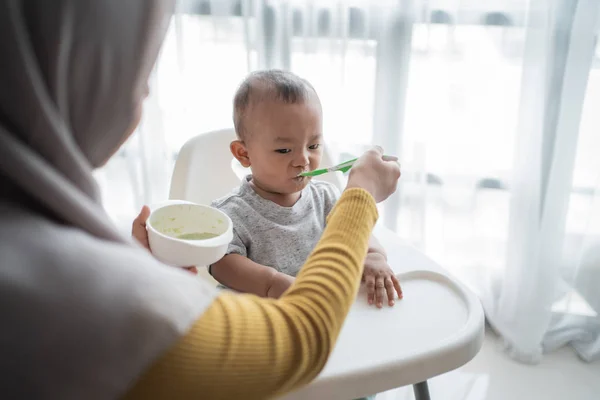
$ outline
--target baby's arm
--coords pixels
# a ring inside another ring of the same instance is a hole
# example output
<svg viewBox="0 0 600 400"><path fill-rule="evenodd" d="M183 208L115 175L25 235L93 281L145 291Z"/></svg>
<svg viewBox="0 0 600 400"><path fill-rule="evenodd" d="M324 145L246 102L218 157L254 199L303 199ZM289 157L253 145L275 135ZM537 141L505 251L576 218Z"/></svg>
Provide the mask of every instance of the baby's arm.
<svg viewBox="0 0 600 400"><path fill-rule="evenodd" d="M211 272L212 276L222 284L232 289L242 292L255 294L261 297L279 298L288 288L293 283L294 278L277 271L273 268L256 263L248 258L238 254L228 254L219 261L212 265Z"/></svg>
<svg viewBox="0 0 600 400"><path fill-rule="evenodd" d="M374 253L382 255L386 260L387 258L387 254L385 250L378 240L377 240L375 236L371 235L369 242L368 254L370 253Z"/></svg>

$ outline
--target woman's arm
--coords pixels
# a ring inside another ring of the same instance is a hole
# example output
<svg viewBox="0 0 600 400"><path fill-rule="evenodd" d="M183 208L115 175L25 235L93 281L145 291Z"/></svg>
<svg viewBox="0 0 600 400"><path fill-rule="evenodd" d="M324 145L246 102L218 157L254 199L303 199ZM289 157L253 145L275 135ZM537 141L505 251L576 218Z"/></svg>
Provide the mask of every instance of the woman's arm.
<svg viewBox="0 0 600 400"><path fill-rule="evenodd" d="M186 336L150 367L125 397L130 399L185 398L228 399L236 398L263 399L282 394L310 381L322 370L336 340L357 291L371 232L378 216L372 195L361 189L352 189L345 192L331 214L321 240L301 270L293 286L278 300L263 299L249 295L221 295L192 327Z"/></svg>

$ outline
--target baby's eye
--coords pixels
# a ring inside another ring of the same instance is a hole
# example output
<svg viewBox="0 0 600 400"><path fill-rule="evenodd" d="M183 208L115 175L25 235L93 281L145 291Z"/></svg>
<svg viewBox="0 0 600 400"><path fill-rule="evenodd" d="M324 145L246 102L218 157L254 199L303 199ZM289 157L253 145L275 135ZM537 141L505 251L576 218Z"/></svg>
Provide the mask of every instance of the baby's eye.
<svg viewBox="0 0 600 400"><path fill-rule="evenodd" d="M318 150L316 149L320 148L321 145L319 144L315 144L308 147L310 148L308 149L313 150Z"/></svg>
<svg viewBox="0 0 600 400"><path fill-rule="evenodd" d="M278 149L274 151L281 154L286 154L292 151L290 150L292 149Z"/></svg>

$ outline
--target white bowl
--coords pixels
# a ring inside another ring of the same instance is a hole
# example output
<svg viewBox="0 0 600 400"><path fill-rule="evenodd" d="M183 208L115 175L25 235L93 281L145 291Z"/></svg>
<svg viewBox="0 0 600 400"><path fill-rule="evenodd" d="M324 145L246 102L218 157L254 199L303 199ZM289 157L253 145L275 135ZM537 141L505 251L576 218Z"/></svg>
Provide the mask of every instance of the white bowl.
<svg viewBox="0 0 600 400"><path fill-rule="evenodd" d="M151 207L152 211L148 220L147 225L149 244L153 255L165 264L179 267L190 266L204 266L209 265L219 260L225 255L227 248L233 237L232 226L232 221L226 214L216 208L184 201L174 200ZM214 238L199 240L180 239L176 236L193 233L209 233L218 235Z"/></svg>

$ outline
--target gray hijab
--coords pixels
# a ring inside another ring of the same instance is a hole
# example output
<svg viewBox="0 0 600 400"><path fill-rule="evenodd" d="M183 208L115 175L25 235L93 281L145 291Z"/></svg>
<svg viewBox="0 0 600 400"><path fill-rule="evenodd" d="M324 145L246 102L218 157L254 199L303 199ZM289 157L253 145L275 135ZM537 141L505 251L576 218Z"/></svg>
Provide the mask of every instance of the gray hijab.
<svg viewBox="0 0 600 400"><path fill-rule="evenodd" d="M121 396L150 363L178 339L212 301L215 292L187 274L161 265L129 238L119 234L103 210L92 170L106 161L125 139L155 60L172 11L173 2L157 0L5 0L0 2L0 358L0 398L113 398Z"/></svg>

